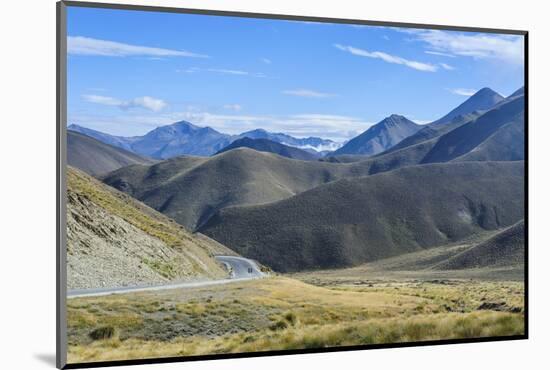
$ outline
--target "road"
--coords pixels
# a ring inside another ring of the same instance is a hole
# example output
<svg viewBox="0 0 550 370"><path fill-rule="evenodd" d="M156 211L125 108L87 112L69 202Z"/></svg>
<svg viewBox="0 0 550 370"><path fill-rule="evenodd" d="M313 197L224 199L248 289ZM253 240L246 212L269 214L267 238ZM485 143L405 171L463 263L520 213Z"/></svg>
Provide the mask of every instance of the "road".
<svg viewBox="0 0 550 370"><path fill-rule="evenodd" d="M232 278L235 279L258 278L264 276L255 262L246 258L230 256L216 256L215 258L219 261L229 266L232 272Z"/></svg>
<svg viewBox="0 0 550 370"><path fill-rule="evenodd" d="M230 268L231 274L230 278L216 280L194 281L190 282L170 283L158 285L139 286L112 288L100 288L72 290L67 292L67 298L89 297L147 291L154 291L171 289L192 288L203 287L215 285L226 284L235 282L262 278L266 275L260 271L259 266L253 261L242 257L228 256L215 256L216 259Z"/></svg>

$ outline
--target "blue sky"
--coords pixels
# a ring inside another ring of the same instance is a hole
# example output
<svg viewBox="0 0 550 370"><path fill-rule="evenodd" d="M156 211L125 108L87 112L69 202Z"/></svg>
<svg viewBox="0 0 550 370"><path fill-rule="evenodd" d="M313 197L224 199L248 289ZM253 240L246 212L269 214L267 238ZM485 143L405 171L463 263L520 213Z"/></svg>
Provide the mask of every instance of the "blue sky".
<svg viewBox="0 0 550 370"><path fill-rule="evenodd" d="M506 96L523 85L523 37L519 36L334 24L212 16L68 7L68 108L69 122L117 135L130 136L143 134L158 126L184 120L231 134L258 128L287 133L297 137L316 136L341 141L351 138L390 114L401 114L418 123L426 123L441 117L477 90L487 86Z"/></svg>

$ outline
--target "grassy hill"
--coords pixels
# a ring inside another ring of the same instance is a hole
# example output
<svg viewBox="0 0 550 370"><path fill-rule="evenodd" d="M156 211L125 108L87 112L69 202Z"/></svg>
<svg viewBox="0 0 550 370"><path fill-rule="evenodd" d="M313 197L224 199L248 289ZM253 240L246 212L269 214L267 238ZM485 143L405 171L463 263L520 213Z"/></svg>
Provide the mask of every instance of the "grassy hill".
<svg viewBox="0 0 550 370"><path fill-rule="evenodd" d="M69 130L67 132L67 160L69 165L81 169L87 173L95 176L105 174L119 168L134 164L153 164L154 160L137 155L126 150L103 143L93 138L80 133Z"/></svg>
<svg viewBox="0 0 550 370"><path fill-rule="evenodd" d="M188 232L174 221L120 192L103 184L80 170L69 167L67 175L67 231L68 235L67 256L68 289L124 286L165 282L171 280L183 280L220 278L226 276L225 270L214 260L213 255L231 253L222 245L204 236L197 236Z"/></svg>
<svg viewBox="0 0 550 370"><path fill-rule="evenodd" d="M524 163L520 162L475 162L436 164L408 167L371 176L344 179L327 184L278 202L263 205L232 207L221 210L199 229L203 233L221 242L245 256L253 258L279 271L295 271L305 269L344 267L456 241L480 231L501 228L512 224L523 218L523 181Z"/></svg>
<svg viewBox="0 0 550 370"><path fill-rule="evenodd" d="M524 254L525 232L524 221L522 220L498 233L479 244L474 246L463 252L437 265L435 268L439 270L451 270L471 268L494 267L516 265L523 265L524 261Z"/></svg>
<svg viewBox="0 0 550 370"><path fill-rule="evenodd" d="M233 142L218 152L218 154L234 149L243 147L252 149L263 152L267 152L277 154L289 158L301 160L317 160L318 156L306 151L263 138L255 139L244 137Z"/></svg>
<svg viewBox="0 0 550 370"><path fill-rule="evenodd" d="M192 229L196 228L218 210L230 206L269 203L290 197L319 185L345 177L355 177L369 174L370 162L347 164L330 163L317 161L304 161L289 159L270 153L260 152L246 148L239 148L208 158L179 157L150 166L134 166L122 168L107 175L103 180L108 184L135 197L152 207L166 214L180 223Z"/></svg>
<svg viewBox="0 0 550 370"><path fill-rule="evenodd" d="M502 160L521 160L525 158L525 129L523 116L503 126L479 145L467 153L453 160L456 161L479 161Z"/></svg>
<svg viewBox="0 0 550 370"><path fill-rule="evenodd" d="M424 163L453 161L491 160L495 161L523 159L524 140L523 121L523 96L506 103L464 124L438 126L430 132L439 132L440 135L403 148L369 158L362 156L337 156L332 159L306 162L283 158L269 153L260 152L246 148L240 148L208 158L182 157L150 166L133 166L112 172L104 178L106 183L139 199L154 208L168 215L187 227L195 229L204 223L217 211L227 207L270 203L290 197L323 184L340 179L370 175Z"/></svg>

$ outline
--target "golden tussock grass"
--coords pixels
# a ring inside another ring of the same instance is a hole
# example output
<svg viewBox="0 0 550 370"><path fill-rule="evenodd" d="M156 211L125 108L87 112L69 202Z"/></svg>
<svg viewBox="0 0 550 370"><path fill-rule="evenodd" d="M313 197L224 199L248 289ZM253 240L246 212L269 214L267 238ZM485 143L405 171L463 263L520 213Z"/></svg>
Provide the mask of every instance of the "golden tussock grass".
<svg viewBox="0 0 550 370"><path fill-rule="evenodd" d="M371 286L340 285L330 288L315 286L285 277L275 277L256 281L241 282L223 286L186 290L172 290L101 297L80 298L69 301L69 362L82 362L141 358L310 348L447 339L518 335L523 333L523 285L515 282L493 282L459 281L445 283L429 282L385 282ZM113 336L105 339L90 340L90 333L101 327L113 328ZM498 302L494 310L482 310L479 305ZM163 335L175 331L172 335Z"/></svg>
<svg viewBox="0 0 550 370"><path fill-rule="evenodd" d="M466 314L453 313L449 314L423 315L406 319L393 318L366 320L362 322L304 326L288 324L285 328L222 336L214 339L203 337L178 338L170 342L160 341L146 341L134 338L122 341L117 338L96 341L86 346L74 346L69 349L69 362L107 361L134 358L142 358L248 352L316 348L387 343L403 343L413 341L423 341L443 339L470 338L479 338L493 336L506 336L523 334L523 315L501 312L475 312Z"/></svg>

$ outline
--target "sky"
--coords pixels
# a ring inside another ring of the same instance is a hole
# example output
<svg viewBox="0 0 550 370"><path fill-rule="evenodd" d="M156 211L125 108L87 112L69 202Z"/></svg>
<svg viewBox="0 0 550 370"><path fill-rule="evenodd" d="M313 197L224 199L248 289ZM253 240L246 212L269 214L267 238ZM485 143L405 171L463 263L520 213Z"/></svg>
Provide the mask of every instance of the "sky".
<svg viewBox="0 0 550 370"><path fill-rule="evenodd" d="M184 120L199 126L209 126L221 132L235 134L258 128L285 133L298 137L316 136L341 142L350 139L391 114L400 114L422 125L442 117L480 88L489 87L506 97L524 84L523 36L482 33L279 20L69 7L67 28L68 124L76 124L119 136L142 135L156 127Z"/></svg>

